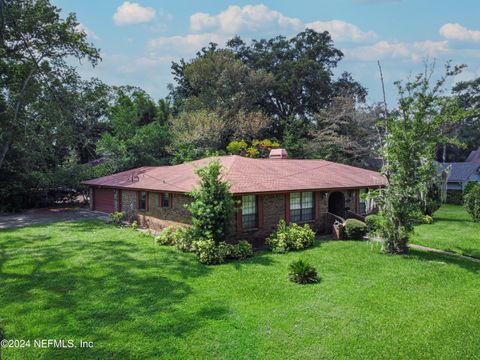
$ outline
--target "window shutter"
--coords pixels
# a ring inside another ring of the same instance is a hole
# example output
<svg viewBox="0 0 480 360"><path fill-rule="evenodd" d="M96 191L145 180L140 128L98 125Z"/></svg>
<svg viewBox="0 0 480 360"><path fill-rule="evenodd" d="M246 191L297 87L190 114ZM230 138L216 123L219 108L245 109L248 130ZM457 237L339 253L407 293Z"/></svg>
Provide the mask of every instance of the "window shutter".
<svg viewBox="0 0 480 360"><path fill-rule="evenodd" d="M172 208L173 206L173 194L171 193L169 193L169 208Z"/></svg>
<svg viewBox="0 0 480 360"><path fill-rule="evenodd" d="M285 196L285 221L286 223L290 223L290 193L286 193Z"/></svg>
<svg viewBox="0 0 480 360"><path fill-rule="evenodd" d="M145 192L146 198L145 211L149 211L149 192Z"/></svg>
<svg viewBox="0 0 480 360"><path fill-rule="evenodd" d="M258 207L257 209L258 223L258 227L261 228L264 226L264 195L260 194L262 195L257 195L257 203Z"/></svg>
<svg viewBox="0 0 480 360"><path fill-rule="evenodd" d="M137 204L137 209L140 209L140 192L138 191L136 192Z"/></svg>
<svg viewBox="0 0 480 360"><path fill-rule="evenodd" d="M158 208L161 208L162 206L162 193L160 193L162 192L158 193Z"/></svg>

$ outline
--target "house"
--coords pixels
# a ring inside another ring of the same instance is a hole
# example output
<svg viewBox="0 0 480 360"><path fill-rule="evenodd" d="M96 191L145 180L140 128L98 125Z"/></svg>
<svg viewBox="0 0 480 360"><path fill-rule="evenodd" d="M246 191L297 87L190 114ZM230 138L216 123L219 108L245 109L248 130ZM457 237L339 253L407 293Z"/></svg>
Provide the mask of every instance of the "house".
<svg viewBox="0 0 480 360"><path fill-rule="evenodd" d="M467 156L466 162L473 162L480 163L480 146L477 150L471 151L471 152L468 157Z"/></svg>
<svg viewBox="0 0 480 360"><path fill-rule="evenodd" d="M276 150L271 153L269 159L254 159L234 155L217 157L224 169L224 179L230 183L230 190L238 201L238 208L235 214L233 238L255 240L262 242L274 229L280 220L284 218L287 222L308 223L319 233L331 232L331 226L336 216L344 217L355 216L360 212L361 192L384 185L384 178L377 172L323 160L307 160L289 159L285 150ZM92 209L105 212L124 211L128 219L137 219L140 225L147 226L157 230L169 225L184 226L190 224L190 216L184 205L192 201L188 194L197 184L199 178L194 173L194 169L207 165L211 159L207 158L178 165L154 167L142 167L83 182L90 186L91 202Z"/></svg>
<svg viewBox="0 0 480 360"><path fill-rule="evenodd" d="M447 175L447 203L462 203L463 191L469 182L480 182L480 162L455 162L453 163L441 163L442 169Z"/></svg>

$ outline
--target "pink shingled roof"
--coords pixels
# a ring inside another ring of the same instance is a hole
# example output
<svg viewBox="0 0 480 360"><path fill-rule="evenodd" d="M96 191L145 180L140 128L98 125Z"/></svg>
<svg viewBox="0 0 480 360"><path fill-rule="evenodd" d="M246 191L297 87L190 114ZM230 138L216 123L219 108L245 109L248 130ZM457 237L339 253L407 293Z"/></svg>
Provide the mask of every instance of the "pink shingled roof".
<svg viewBox="0 0 480 360"><path fill-rule="evenodd" d="M224 168L224 179L231 183L231 193L243 193L276 192L302 190L320 190L350 188L377 187L384 184L384 178L377 172L323 160L271 159L252 159L234 155L217 157ZM89 185L129 189L140 189L170 192L190 192L198 182L198 177L193 173L196 168L206 165L211 159L204 159L178 165L155 167L143 167L83 182Z"/></svg>

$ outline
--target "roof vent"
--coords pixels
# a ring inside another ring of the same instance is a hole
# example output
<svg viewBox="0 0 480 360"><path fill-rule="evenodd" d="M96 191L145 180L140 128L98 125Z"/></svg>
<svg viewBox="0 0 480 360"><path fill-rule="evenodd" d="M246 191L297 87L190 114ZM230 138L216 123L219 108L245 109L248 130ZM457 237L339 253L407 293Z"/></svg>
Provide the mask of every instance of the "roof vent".
<svg viewBox="0 0 480 360"><path fill-rule="evenodd" d="M269 158L272 159L287 159L288 157L288 153L286 149L273 149L270 151Z"/></svg>

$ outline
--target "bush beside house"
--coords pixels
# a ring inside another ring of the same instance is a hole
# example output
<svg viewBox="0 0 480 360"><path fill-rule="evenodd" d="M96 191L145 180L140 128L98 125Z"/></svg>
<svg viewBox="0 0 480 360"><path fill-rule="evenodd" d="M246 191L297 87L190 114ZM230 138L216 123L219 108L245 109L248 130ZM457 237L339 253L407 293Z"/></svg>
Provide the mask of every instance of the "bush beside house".
<svg viewBox="0 0 480 360"><path fill-rule="evenodd" d="M344 234L344 238L350 240L362 240L363 238L367 233L367 225L363 222L359 220L355 219L347 219L344 223L344 228L343 226Z"/></svg>
<svg viewBox="0 0 480 360"><path fill-rule="evenodd" d="M276 231L271 234L266 240L267 246L274 252L278 252L280 253L304 249L312 246L315 239L315 233L307 223L302 226L295 223L287 224L282 219L277 226Z"/></svg>

